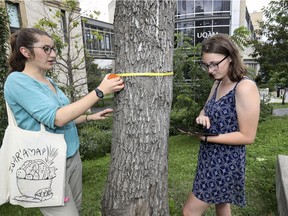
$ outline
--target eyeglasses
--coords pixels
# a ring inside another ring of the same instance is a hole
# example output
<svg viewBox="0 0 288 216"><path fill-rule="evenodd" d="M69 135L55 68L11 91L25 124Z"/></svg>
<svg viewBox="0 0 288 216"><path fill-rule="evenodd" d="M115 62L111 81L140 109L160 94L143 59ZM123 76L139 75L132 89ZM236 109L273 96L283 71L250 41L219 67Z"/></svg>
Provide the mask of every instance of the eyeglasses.
<svg viewBox="0 0 288 216"><path fill-rule="evenodd" d="M201 61L200 64L202 69L206 71L210 71L208 70L211 69L214 71L214 70L218 70L219 68L219 64L225 60L229 55L226 55L224 58L217 63L215 63L207 64Z"/></svg>
<svg viewBox="0 0 288 216"><path fill-rule="evenodd" d="M31 46L27 48L39 48L43 49L46 54L51 54L52 50L56 53L57 53L57 49L54 47L47 46L39 47L34 47Z"/></svg>

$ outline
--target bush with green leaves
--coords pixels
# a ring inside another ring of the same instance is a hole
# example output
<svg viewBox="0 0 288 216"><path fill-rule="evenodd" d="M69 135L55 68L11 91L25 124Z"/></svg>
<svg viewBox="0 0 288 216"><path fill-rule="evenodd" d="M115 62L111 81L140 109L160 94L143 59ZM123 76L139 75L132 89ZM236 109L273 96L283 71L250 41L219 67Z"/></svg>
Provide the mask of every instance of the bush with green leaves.
<svg viewBox="0 0 288 216"><path fill-rule="evenodd" d="M5 130L7 126L7 116L5 102L3 93L3 89L4 83L6 79L8 71L7 59L8 43L7 43L9 35L8 23L9 23L8 17L5 8L0 6L0 54L1 52L0 59L0 142L1 140L0 145L1 146Z"/></svg>
<svg viewBox="0 0 288 216"><path fill-rule="evenodd" d="M268 117L272 115L273 111L273 106L271 104L267 103L266 103L262 100L261 99L260 110L260 116L259 121L261 122L266 120L267 118Z"/></svg>
<svg viewBox="0 0 288 216"><path fill-rule="evenodd" d="M105 156L106 154L111 152L112 132L112 119L107 119L103 121L101 121L91 122L91 123L80 125L78 128L79 132L80 144L80 151L81 157L83 160L94 159Z"/></svg>
<svg viewBox="0 0 288 216"><path fill-rule="evenodd" d="M195 124L195 120L199 113L202 107L192 99L189 93L187 92L188 93L181 94L177 96L175 104L173 105L173 109L171 110L170 119L170 126L171 124L170 131L170 135L173 135L179 133L174 129L178 126L180 126L190 128L194 126Z"/></svg>

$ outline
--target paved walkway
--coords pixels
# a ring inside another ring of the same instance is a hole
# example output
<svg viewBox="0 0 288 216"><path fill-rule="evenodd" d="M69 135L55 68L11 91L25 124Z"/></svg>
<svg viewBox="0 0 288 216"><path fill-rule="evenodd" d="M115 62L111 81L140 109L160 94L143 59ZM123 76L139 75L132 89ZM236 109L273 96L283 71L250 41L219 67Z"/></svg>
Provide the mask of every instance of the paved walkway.
<svg viewBox="0 0 288 216"><path fill-rule="evenodd" d="M276 116L283 116L288 115L288 108L277 108L279 109L274 109L272 114ZM281 98L271 97L269 102L272 103L282 103L282 99ZM288 99L286 95L286 98L285 103L287 103Z"/></svg>
<svg viewBox="0 0 288 216"><path fill-rule="evenodd" d="M274 109L273 111L273 115L278 116L283 116L288 115L288 108L281 108L277 109Z"/></svg>

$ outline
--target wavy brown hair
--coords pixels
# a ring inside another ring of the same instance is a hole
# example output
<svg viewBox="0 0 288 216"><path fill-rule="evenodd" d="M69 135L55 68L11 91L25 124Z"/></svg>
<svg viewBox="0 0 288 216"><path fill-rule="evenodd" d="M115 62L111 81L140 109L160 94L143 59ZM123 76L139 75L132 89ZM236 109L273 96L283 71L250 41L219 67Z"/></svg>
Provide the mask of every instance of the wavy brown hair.
<svg viewBox="0 0 288 216"><path fill-rule="evenodd" d="M216 53L221 54L225 56L229 56L231 60L228 71L228 76L231 81L236 82L240 81L247 73L247 69L243 62L242 58L240 54L239 50L229 35L223 34L217 34L210 37L202 42L201 56L205 53Z"/></svg>
<svg viewBox="0 0 288 216"><path fill-rule="evenodd" d="M35 35L47 36L51 38L51 36L46 32L36 28L25 28L21 30L14 33L10 36L10 44L11 48L10 53L9 60L8 60L10 68L9 69L9 73L13 72L14 71L23 71L25 66L26 60L27 60L25 56L24 57L20 51L21 46L22 47L26 47L28 49L34 44L38 42L38 40ZM29 49L33 57L34 55L33 49Z"/></svg>

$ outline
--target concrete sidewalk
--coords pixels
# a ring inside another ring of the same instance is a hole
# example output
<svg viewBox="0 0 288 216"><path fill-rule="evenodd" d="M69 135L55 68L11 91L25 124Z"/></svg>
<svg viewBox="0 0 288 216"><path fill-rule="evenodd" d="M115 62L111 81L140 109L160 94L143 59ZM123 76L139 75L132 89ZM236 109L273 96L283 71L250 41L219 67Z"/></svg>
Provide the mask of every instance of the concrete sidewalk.
<svg viewBox="0 0 288 216"><path fill-rule="evenodd" d="M280 108L278 109L274 109L272 114L275 116L283 116L288 115L288 108Z"/></svg>
<svg viewBox="0 0 288 216"><path fill-rule="evenodd" d="M283 116L288 115L288 108L277 108L279 109L274 109L272 114L276 116ZM282 99L281 98L271 97L269 101L269 103L280 103L278 104L282 103ZM286 96L285 103L287 103L287 99L288 99Z"/></svg>

